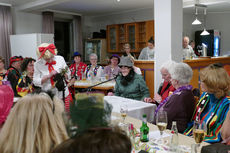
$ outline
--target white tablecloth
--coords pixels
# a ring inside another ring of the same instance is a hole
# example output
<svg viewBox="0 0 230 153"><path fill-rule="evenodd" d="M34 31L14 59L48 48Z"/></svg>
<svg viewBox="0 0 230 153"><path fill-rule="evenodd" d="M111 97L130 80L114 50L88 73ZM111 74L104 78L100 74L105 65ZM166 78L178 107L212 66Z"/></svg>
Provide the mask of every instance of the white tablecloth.
<svg viewBox="0 0 230 153"><path fill-rule="evenodd" d="M145 114L147 115L147 120L148 122L152 122L154 118L154 112L156 108L156 105L154 104L147 103L140 101L130 99L117 96L105 96L104 99L113 106L113 110L112 112L120 113L120 106L123 104L127 105L128 109L128 116L129 116L133 117L137 119L142 119L142 115Z"/></svg>

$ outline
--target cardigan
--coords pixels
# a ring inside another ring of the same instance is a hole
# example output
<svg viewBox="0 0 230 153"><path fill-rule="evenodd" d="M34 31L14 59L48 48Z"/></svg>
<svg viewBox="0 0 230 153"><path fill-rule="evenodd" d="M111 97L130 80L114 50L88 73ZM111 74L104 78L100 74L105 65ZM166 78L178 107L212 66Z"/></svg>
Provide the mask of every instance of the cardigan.
<svg viewBox="0 0 230 153"><path fill-rule="evenodd" d="M205 122L207 127L207 134L204 139L206 142L213 143L219 142L221 141L221 137L220 130L228 112L230 103L230 97L228 96L218 99L212 94L211 94L204 92L201 97L198 103L197 103L195 111L194 110L192 121L188 123L188 127L184 132L185 135L192 135L193 124L194 120L200 121L198 120L200 120Z"/></svg>

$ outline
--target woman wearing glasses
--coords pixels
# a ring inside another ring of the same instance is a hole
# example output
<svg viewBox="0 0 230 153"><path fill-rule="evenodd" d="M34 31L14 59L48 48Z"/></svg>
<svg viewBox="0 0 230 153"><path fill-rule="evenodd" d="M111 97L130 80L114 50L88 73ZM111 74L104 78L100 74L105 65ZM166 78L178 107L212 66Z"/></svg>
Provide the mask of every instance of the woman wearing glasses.
<svg viewBox="0 0 230 153"><path fill-rule="evenodd" d="M91 79L93 78L97 80L99 80L99 79L103 73L103 68L101 66L97 64L97 60L98 58L96 54L95 53L91 53L89 57L90 63L86 68L85 70L85 74L87 79Z"/></svg>
<svg viewBox="0 0 230 153"><path fill-rule="evenodd" d="M131 45L129 43L125 43L123 46L123 50L125 51L123 55L121 55L126 57L127 55L130 59L131 57L132 62L133 61L135 60L135 56L132 52L131 54Z"/></svg>
<svg viewBox="0 0 230 153"><path fill-rule="evenodd" d="M223 68L221 64L212 64L200 71L200 81L201 79L200 85L201 89L203 92L199 101L196 106L196 108L193 114L192 122L189 123L187 128L185 132L186 135L192 135L192 131L193 121L205 122L207 127L207 134L205 137L204 141L211 143L213 143L221 141L221 137L220 130L225 119L228 111L229 110L230 98L230 97L226 95L228 94L230 87L230 78L227 73L225 69Z"/></svg>
<svg viewBox="0 0 230 153"><path fill-rule="evenodd" d="M162 109L167 112L167 116L168 120L167 128L170 129L173 121L176 121L177 123L178 132L183 133L187 126L186 125L190 120L193 114L194 109L195 105L195 101L194 96L192 92L192 87L189 83L193 75L193 72L191 68L188 64L184 63L175 63L170 67L169 71L170 75L171 73L171 78L170 82L172 85L176 90L169 96L162 101L158 106L155 112L155 115Z"/></svg>

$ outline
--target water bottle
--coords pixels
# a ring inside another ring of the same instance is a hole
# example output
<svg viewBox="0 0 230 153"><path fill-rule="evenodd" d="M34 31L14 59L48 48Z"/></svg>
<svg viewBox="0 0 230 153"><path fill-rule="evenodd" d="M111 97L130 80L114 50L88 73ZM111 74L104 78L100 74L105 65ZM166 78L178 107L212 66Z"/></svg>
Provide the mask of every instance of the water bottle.
<svg viewBox="0 0 230 153"><path fill-rule="evenodd" d="M172 135L171 140L170 149L172 152L176 152L177 151L178 141L178 133L176 121L173 121L172 124L171 133Z"/></svg>

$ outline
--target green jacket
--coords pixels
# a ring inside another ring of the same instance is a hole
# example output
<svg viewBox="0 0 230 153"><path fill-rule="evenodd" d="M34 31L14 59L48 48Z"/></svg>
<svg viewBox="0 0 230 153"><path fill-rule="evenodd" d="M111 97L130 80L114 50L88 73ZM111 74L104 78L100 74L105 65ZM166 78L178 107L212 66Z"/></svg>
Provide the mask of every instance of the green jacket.
<svg viewBox="0 0 230 153"><path fill-rule="evenodd" d="M147 97L150 97L149 90L142 76L138 74L135 74L133 80L129 81L127 86L123 86L121 83L121 76L118 77L116 81L115 90L115 96L119 96L132 99L138 100L142 100Z"/></svg>

